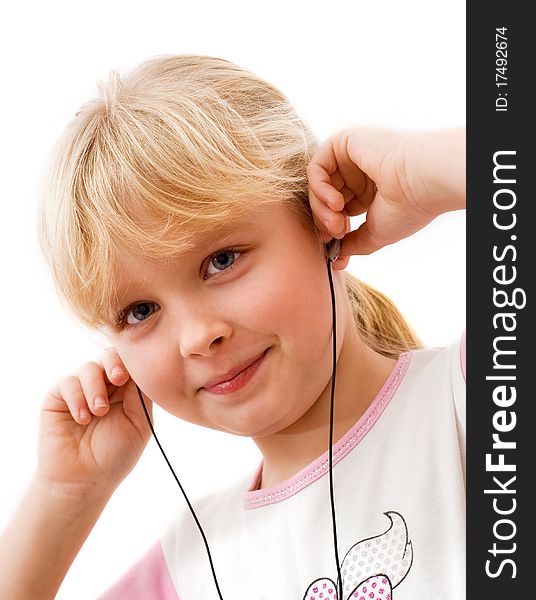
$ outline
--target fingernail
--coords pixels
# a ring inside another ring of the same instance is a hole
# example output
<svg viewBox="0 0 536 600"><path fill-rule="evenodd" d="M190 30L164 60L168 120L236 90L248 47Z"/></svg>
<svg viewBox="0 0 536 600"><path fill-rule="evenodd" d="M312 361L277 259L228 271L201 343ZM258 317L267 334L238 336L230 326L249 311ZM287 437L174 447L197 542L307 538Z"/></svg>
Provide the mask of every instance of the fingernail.
<svg viewBox="0 0 536 600"><path fill-rule="evenodd" d="M115 367L112 369L111 376L114 377L120 377L126 374L126 372L120 367Z"/></svg>
<svg viewBox="0 0 536 600"><path fill-rule="evenodd" d="M78 413L79 419L81 421L86 421L90 418L90 414L87 409L83 408L81 408Z"/></svg>
<svg viewBox="0 0 536 600"><path fill-rule="evenodd" d="M107 402L106 401L102 396L99 396L95 398L94 403L94 407L97 408L102 408L107 406Z"/></svg>

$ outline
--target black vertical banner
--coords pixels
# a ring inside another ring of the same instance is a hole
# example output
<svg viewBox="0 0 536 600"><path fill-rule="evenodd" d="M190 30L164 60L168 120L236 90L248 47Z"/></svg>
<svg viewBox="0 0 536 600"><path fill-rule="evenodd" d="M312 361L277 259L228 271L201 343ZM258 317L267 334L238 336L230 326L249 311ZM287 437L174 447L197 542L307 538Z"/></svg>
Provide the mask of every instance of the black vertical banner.
<svg viewBox="0 0 536 600"><path fill-rule="evenodd" d="M527 3L487 1L467 3L467 215L468 279L467 316L467 597L490 600L510 598L536 598L536 537L534 524L536 517L536 410L536 359L535 292L536 262L536 193L533 182L536 178L535 122L531 92L535 57L533 24Z"/></svg>

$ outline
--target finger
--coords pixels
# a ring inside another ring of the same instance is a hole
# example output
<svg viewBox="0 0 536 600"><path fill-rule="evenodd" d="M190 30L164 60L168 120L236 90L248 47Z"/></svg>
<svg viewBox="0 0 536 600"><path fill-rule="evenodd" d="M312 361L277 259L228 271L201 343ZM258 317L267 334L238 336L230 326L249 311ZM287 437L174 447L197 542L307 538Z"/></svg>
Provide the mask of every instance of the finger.
<svg viewBox="0 0 536 600"><path fill-rule="evenodd" d="M379 238L376 234L373 234L366 220L355 230L347 234L344 239L341 251L341 256L354 255L367 255L372 253L393 242L389 240Z"/></svg>
<svg viewBox="0 0 536 600"><path fill-rule="evenodd" d="M313 182L313 191L321 196L321 184L329 183L344 196L343 188L349 192L346 196L345 201L349 201L353 197L360 197L366 188L368 176L351 157L349 152L350 130L342 129L331 137L317 150L310 163ZM340 209L335 198L334 208ZM329 188L325 188L326 194L330 193ZM336 197L331 190L331 196ZM329 202L329 196L325 200ZM314 188L318 185L318 190Z"/></svg>
<svg viewBox="0 0 536 600"><path fill-rule="evenodd" d="M348 205L352 200L356 198L355 193L352 189L345 186L340 190L340 191L344 198L345 204L344 208L347 212L348 210Z"/></svg>
<svg viewBox="0 0 536 600"><path fill-rule="evenodd" d="M102 366L103 367L109 382L117 386L122 386L128 381L129 375L125 366L114 347L105 349L100 358Z"/></svg>
<svg viewBox="0 0 536 600"><path fill-rule="evenodd" d="M333 184L332 176L337 170L337 162L333 150L331 138L319 147L307 167L307 173L309 186L312 191L320 201L326 203L334 208L342 208L340 206L342 195Z"/></svg>
<svg viewBox="0 0 536 600"><path fill-rule="evenodd" d="M332 209L339 211L343 210L348 211L349 205L351 202L357 198L354 190L344 185L339 189L340 194L341 194L344 201L343 205L339 200L334 206L331 206Z"/></svg>
<svg viewBox="0 0 536 600"><path fill-rule="evenodd" d="M347 204L351 199L355 197L355 193L354 190L347 186L345 181L343 177L337 169L331 176L331 183L334 188L341 194L344 204L341 201L341 196L337 197L336 201L330 202L330 207L334 210L340 211L344 209Z"/></svg>
<svg viewBox="0 0 536 600"><path fill-rule="evenodd" d="M357 197L361 196L365 190L367 185L368 175L349 156L347 144L347 136L344 135L335 141L333 149L334 154L337 165L337 169L344 184Z"/></svg>
<svg viewBox="0 0 536 600"><path fill-rule="evenodd" d="M81 367L77 375L88 405L92 413L98 416L102 416L108 412L109 408L108 392L106 388L105 375L102 366L94 362L88 362Z"/></svg>
<svg viewBox="0 0 536 600"><path fill-rule="evenodd" d="M324 202L320 201L314 192L310 191L309 198L315 224L319 231L328 235L328 240L335 236L335 234L340 234L343 226L345 217L342 213L334 211L327 206Z"/></svg>
<svg viewBox="0 0 536 600"><path fill-rule="evenodd" d="M340 190L345 187L345 183L344 179L340 173L338 169L336 169L330 176L329 180L331 185L338 191L342 191Z"/></svg>
<svg viewBox="0 0 536 600"><path fill-rule="evenodd" d="M366 180L366 184L364 189L360 195L355 195L347 201L345 209L349 215L354 216L362 214L368 210L374 201L377 193L377 187L373 180L367 177Z"/></svg>
<svg viewBox="0 0 536 600"><path fill-rule="evenodd" d="M340 196L345 200L340 202L341 210L334 210L328 206L318 198L314 191L309 188L309 199L316 227L322 233L326 233L326 242L333 237L342 238L346 231L350 230L345 226L350 223L347 218L348 216L344 203L346 200L344 196ZM347 195L352 195L351 190L345 190Z"/></svg>
<svg viewBox="0 0 536 600"><path fill-rule="evenodd" d="M349 214L353 216L360 214L366 211L373 200L377 189L373 181L365 175L365 179L360 178L360 183L357 189L357 194L355 188L348 186L344 178L338 170L331 175L332 184L341 194L337 201L331 202L330 206L333 210L340 211L344 210ZM344 202L341 201L341 196Z"/></svg>
<svg viewBox="0 0 536 600"><path fill-rule="evenodd" d="M349 217L343 213L339 213L331 211L331 214L326 218L325 222L325 226L327 230L334 238L341 239L344 237L348 229L348 225L347 227Z"/></svg>
<svg viewBox="0 0 536 600"><path fill-rule="evenodd" d="M65 405L75 421L82 425L87 425L91 420L91 414L78 378L74 376L68 376L61 380L49 393L45 402L44 409L55 412L64 412Z"/></svg>
<svg viewBox="0 0 536 600"><path fill-rule="evenodd" d="M376 187L372 181L348 156L346 141L348 136L342 133L331 137L317 150L307 168L310 189L322 203L326 204L334 210L341 211L345 206L349 214L355 215L364 212L374 197L374 192L370 193L370 186ZM357 199L359 206L348 206L352 201Z"/></svg>
<svg viewBox="0 0 536 600"><path fill-rule="evenodd" d="M330 241L334 238L339 239L343 239L346 233L350 231L350 217L342 213L334 213L337 217L339 222L341 223L340 227L336 224L329 227L329 231L326 235L326 242Z"/></svg>
<svg viewBox="0 0 536 600"><path fill-rule="evenodd" d="M317 185L313 186L309 184L309 191L315 194L316 197L321 204L329 207L334 210L343 210L345 203L345 196L333 186L330 180L327 181L317 182Z"/></svg>

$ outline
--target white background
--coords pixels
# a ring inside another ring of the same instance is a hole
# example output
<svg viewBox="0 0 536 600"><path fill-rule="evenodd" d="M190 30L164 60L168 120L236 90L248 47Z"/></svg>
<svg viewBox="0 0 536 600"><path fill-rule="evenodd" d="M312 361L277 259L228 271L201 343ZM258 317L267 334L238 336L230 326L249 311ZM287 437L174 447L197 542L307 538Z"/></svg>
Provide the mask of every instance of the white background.
<svg viewBox="0 0 536 600"><path fill-rule="evenodd" d="M465 3L459 0L435 2L425 0L298 2L275 0L265 3L239 0L187 2L157 0L142 2L135 0L78 2L70 0L11 4L3 13L2 54L2 218L0 224L2 298L6 309L2 324L0 451L0 526L3 530L23 493L36 462L39 407L46 389L58 378L74 372L84 362L98 358L100 350L92 337L64 314L36 244L35 219L42 166L52 144L82 103L96 94L96 80L106 79L111 69L125 70L150 57L168 53L209 54L233 61L272 82L287 95L321 140L343 126L358 123L418 129L465 125ZM368 257L354 257L348 269L393 299L427 345L446 345L459 336L465 325L465 213L446 214L411 238ZM150 546L184 501L153 440L136 468L119 488L74 563L56 598L86 600L95 598ZM155 407L156 430L191 499L223 486L226 481L256 468L260 455L251 441L181 423Z"/></svg>

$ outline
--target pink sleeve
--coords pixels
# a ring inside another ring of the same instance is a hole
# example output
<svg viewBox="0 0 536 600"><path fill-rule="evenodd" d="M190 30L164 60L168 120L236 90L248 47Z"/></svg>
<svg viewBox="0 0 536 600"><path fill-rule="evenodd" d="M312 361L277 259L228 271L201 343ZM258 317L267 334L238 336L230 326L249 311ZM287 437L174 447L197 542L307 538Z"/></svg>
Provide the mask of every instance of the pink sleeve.
<svg viewBox="0 0 536 600"><path fill-rule="evenodd" d="M98 600L145 600L149 598L153 600L179 600L163 554L159 540L146 554L123 575L114 585L98 598Z"/></svg>
<svg viewBox="0 0 536 600"><path fill-rule="evenodd" d="M466 331L465 329L462 335L460 347L460 364L463 377L465 382L466 382Z"/></svg>

